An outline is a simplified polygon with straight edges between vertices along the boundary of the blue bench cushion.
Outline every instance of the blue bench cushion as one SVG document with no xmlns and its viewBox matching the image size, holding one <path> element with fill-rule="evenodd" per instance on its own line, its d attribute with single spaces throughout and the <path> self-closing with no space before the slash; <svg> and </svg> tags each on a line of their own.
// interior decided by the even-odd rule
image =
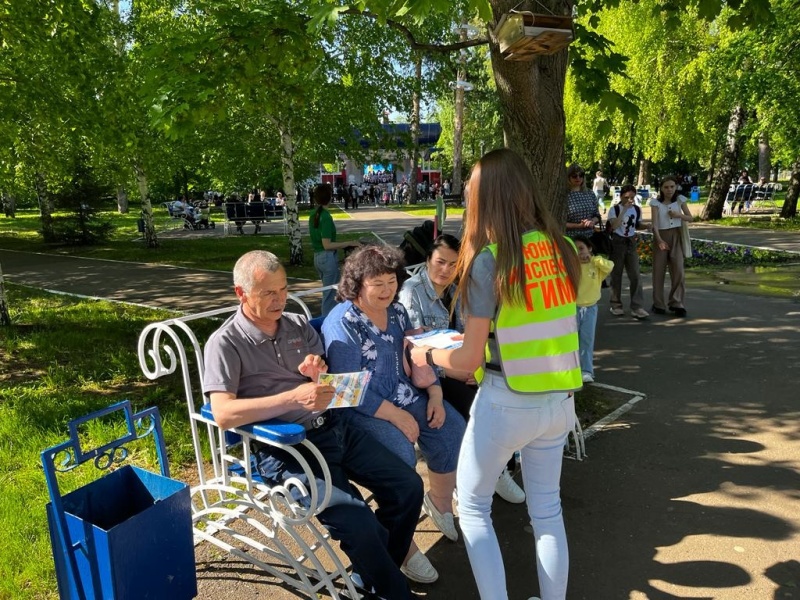
<svg viewBox="0 0 800 600">
<path fill-rule="evenodd" d="M 258 436 L 279 443 L 290 445 L 298 444 L 305 439 L 305 429 L 301 424 L 295 423 L 290 423 L 277 419 L 272 419 L 266 421 L 240 426 L 237 429 L 244 431 L 251 435 Z M 205 403 L 201 409 L 201 415 L 207 419 L 214 420 L 210 403 Z M 227 436 L 228 432 L 226 432 L 226 441 L 230 442 Z"/>
</svg>

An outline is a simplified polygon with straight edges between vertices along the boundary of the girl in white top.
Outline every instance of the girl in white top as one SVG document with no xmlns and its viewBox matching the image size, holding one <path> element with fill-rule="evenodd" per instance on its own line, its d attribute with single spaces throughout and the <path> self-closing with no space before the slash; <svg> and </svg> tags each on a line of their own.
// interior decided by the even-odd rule
<svg viewBox="0 0 800 600">
<path fill-rule="evenodd" d="M 677 179 L 671 175 L 663 179 L 658 197 L 649 200 L 653 230 L 654 245 L 653 252 L 653 303 L 652 312 L 656 314 L 665 314 L 667 309 L 681 317 L 686 317 L 686 310 L 684 306 L 685 284 L 684 275 L 684 262 L 685 258 L 681 241 L 681 229 L 683 222 L 692 222 L 693 218 L 687 204 L 687 199 L 677 193 Z M 664 283 L 667 268 L 669 268 L 671 287 L 668 302 L 664 301 Z"/>
</svg>

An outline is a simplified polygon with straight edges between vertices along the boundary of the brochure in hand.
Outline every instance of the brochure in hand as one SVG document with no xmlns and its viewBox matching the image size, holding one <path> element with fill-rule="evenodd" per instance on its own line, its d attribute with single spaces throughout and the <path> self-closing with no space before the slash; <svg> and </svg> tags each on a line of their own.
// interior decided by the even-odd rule
<svg viewBox="0 0 800 600">
<path fill-rule="evenodd" d="M 372 375 L 372 371 L 363 371 L 359 372 L 331 374 L 332 373 L 321 373 L 318 379 L 318 383 L 331 385 L 336 390 L 333 399 L 327 408 L 329 409 L 333 408 L 354 407 L 360 405 L 365 391 Z"/>
<path fill-rule="evenodd" d="M 453 329 L 435 329 L 423 333 L 406 337 L 410 342 L 416 346 L 428 346 L 439 349 L 453 349 L 461 347 L 464 335 Z"/>
</svg>

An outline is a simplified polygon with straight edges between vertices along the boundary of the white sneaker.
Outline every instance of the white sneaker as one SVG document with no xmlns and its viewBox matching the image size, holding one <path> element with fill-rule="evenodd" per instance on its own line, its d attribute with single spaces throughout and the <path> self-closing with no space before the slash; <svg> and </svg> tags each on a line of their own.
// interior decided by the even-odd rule
<svg viewBox="0 0 800 600">
<path fill-rule="evenodd" d="M 523 503 L 526 497 L 525 493 L 519 485 L 515 482 L 508 469 L 504 469 L 496 484 L 495 491 L 498 495 L 509 503 L 518 504 Z"/>
<path fill-rule="evenodd" d="M 624 315 L 624 311 L 622 308 L 618 307 L 612 307 L 614 306 L 610 307 L 610 313 L 615 316 L 622 316 Z"/>
<path fill-rule="evenodd" d="M 640 320 L 649 317 L 649 313 L 642 308 L 638 308 L 635 310 L 633 310 L 631 314 L 633 318 Z"/>
<path fill-rule="evenodd" d="M 594 382 L 594 378 L 591 373 L 586 372 L 582 372 L 582 381 L 585 383 L 590 383 Z"/>
<path fill-rule="evenodd" d="M 423 512 L 431 518 L 436 526 L 446 537 L 452 541 L 458 541 L 458 532 L 455 526 L 452 512 L 442 513 L 436 508 L 429 494 L 425 494 L 423 502 Z"/>
<path fill-rule="evenodd" d="M 401 572 L 409 579 L 416 582 L 425 584 L 432 583 L 438 580 L 439 574 L 428 559 L 419 549 L 408 561 L 406 564 L 400 567 Z"/>
</svg>

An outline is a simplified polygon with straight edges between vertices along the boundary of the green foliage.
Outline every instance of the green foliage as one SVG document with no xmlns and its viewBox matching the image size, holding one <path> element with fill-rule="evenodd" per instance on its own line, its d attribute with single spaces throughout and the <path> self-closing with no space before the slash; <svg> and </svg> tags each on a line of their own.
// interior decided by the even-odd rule
<svg viewBox="0 0 800 600">
<path fill-rule="evenodd" d="M 110 195 L 110 188 L 98 183 L 93 171 L 82 159 L 75 164 L 73 178 L 55 197 L 56 207 L 71 214 L 53 220 L 52 235 L 44 237 L 46 242 L 74 245 L 92 245 L 106 242 L 114 228 L 109 220 L 100 220 L 94 207 L 99 206 L 104 196 Z"/>
</svg>

